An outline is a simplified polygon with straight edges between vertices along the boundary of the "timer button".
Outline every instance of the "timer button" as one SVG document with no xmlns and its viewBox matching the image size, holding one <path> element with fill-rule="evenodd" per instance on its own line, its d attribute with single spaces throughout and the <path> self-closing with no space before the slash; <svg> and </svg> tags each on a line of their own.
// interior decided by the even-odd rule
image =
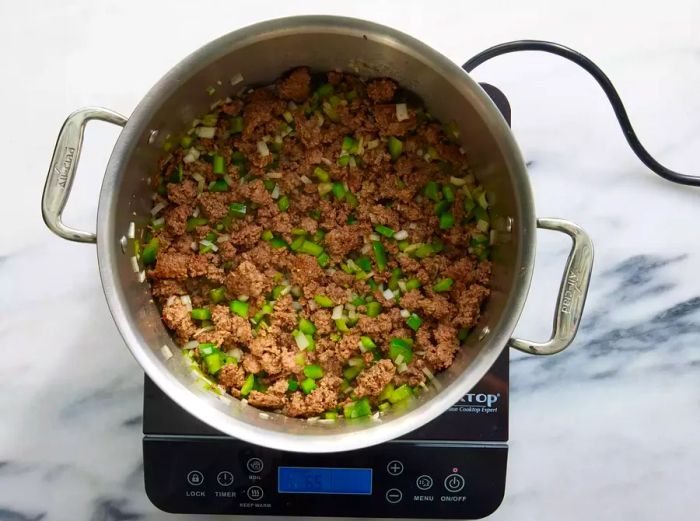
<svg viewBox="0 0 700 521">
<path fill-rule="evenodd" d="M 399 489 L 393 488 L 387 491 L 385 496 L 387 501 L 388 502 L 394 504 L 400 502 L 402 499 L 402 493 Z"/>
<path fill-rule="evenodd" d="M 386 468 L 388 473 L 393 476 L 398 476 L 403 472 L 404 468 L 403 463 L 397 460 L 393 460 L 388 463 Z"/>
<path fill-rule="evenodd" d="M 459 474 L 450 474 L 445 478 L 444 485 L 445 489 L 449 492 L 455 493 L 461 491 L 465 485 L 465 481 L 463 477 Z"/>
<path fill-rule="evenodd" d="M 234 481 L 234 475 L 229 471 L 220 471 L 217 476 L 217 481 L 220 486 L 224 486 L 226 487 L 232 485 Z"/>
</svg>

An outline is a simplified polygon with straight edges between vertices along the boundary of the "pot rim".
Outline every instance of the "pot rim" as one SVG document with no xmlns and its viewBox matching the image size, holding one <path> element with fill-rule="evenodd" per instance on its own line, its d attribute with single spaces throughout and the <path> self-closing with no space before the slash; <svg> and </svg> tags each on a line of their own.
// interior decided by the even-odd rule
<svg viewBox="0 0 700 521">
<path fill-rule="evenodd" d="M 389 441 L 408 433 L 437 417 L 455 403 L 478 382 L 506 346 L 521 314 L 531 282 L 535 252 L 536 227 L 533 198 L 523 159 L 510 129 L 491 99 L 471 77 L 456 64 L 437 51 L 416 39 L 394 29 L 361 19 L 333 16 L 296 16 L 265 21 L 236 30 L 206 44 L 179 62 L 153 86 L 134 110 L 118 139 L 107 166 L 100 194 L 97 219 L 97 254 L 100 275 L 108 306 L 119 331 L 132 354 L 155 384 L 189 413 L 221 432 L 249 442 L 280 450 L 317 453 L 353 450 Z M 120 252 L 115 225 L 117 206 L 116 189 L 124 177 L 128 159 L 147 132 L 151 117 L 161 103 L 163 92 L 168 92 L 204 62 L 260 40 L 307 31 L 341 34 L 359 34 L 399 49 L 427 63 L 457 88 L 475 98 L 475 109 L 490 128 L 508 166 L 515 174 L 512 178 L 517 194 L 518 215 L 524 220 L 514 223 L 523 236 L 517 264 L 519 269 L 505 305 L 498 329 L 491 331 L 487 343 L 501 347 L 488 349 L 484 346 L 462 376 L 444 388 L 432 399 L 389 422 L 353 432 L 341 431 L 335 434 L 314 435 L 293 434 L 261 428 L 227 414 L 201 399 L 169 373 L 155 351 L 140 341 L 134 326 L 127 318 L 124 293 L 112 271 L 113 259 Z"/>
</svg>

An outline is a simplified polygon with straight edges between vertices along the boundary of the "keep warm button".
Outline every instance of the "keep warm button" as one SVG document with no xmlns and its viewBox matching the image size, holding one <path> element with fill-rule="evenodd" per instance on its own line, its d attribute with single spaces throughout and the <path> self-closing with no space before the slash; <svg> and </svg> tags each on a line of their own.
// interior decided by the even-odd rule
<svg viewBox="0 0 700 521">
<path fill-rule="evenodd" d="M 450 474 L 445 478 L 444 482 L 444 486 L 447 491 L 452 493 L 456 493 L 462 490 L 465 485 L 465 481 L 463 477 L 459 474 Z"/>
</svg>

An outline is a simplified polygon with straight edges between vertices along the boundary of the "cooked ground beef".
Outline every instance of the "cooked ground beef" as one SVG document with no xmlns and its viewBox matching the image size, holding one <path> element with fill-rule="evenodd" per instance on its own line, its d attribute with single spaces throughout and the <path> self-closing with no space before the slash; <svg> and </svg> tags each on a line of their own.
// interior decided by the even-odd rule
<svg viewBox="0 0 700 521">
<path fill-rule="evenodd" d="M 483 302 L 488 298 L 490 277 L 488 200 L 469 169 L 468 160 L 454 141 L 455 127 L 438 123 L 423 106 L 402 101 L 411 98 L 389 77 L 364 82 L 354 75 L 330 71 L 324 81 L 302 66 L 288 73 L 274 85 L 250 90 L 221 104 L 198 120 L 197 126 L 162 158 L 154 180 L 156 216 L 141 238 L 141 256 L 164 322 L 195 363 L 235 397 L 247 398 L 251 405 L 297 417 L 345 415 L 348 419 L 367 415 L 418 392 L 432 374 L 450 366 L 471 328 L 477 324 Z"/>
</svg>

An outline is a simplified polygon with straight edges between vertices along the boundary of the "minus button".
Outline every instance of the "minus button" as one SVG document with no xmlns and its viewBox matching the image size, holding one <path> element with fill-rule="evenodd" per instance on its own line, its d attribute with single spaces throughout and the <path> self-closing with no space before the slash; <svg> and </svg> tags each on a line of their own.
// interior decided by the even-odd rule
<svg viewBox="0 0 700 521">
<path fill-rule="evenodd" d="M 389 489 L 386 493 L 386 500 L 390 503 L 397 503 L 401 501 L 402 499 L 402 493 L 399 489 L 393 488 Z"/>
</svg>

